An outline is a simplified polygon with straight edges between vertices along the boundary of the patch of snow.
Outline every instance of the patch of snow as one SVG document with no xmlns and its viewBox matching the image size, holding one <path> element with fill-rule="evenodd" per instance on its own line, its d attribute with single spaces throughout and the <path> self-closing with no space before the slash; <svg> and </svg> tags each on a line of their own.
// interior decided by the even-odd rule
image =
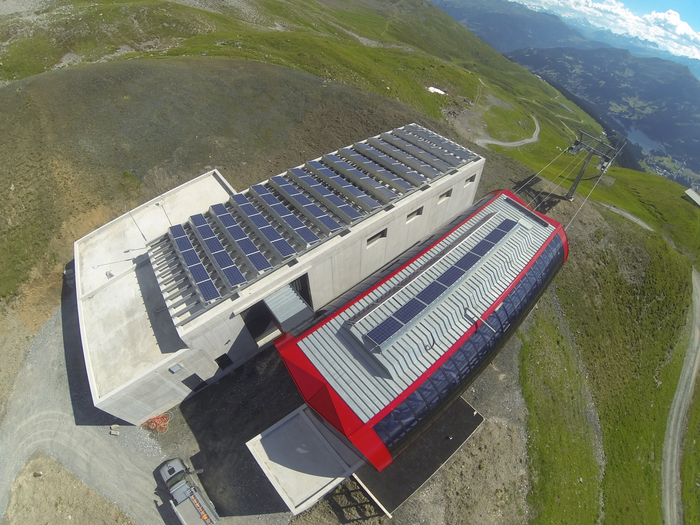
<svg viewBox="0 0 700 525">
<path fill-rule="evenodd" d="M 427 88 L 429 92 L 438 94 L 442 95 L 446 95 L 448 94 L 444 91 L 436 87 L 431 86 Z"/>
</svg>

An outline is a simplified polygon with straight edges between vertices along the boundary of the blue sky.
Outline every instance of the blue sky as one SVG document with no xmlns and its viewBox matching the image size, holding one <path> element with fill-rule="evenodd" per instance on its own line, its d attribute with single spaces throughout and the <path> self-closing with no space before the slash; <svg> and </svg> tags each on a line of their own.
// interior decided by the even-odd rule
<svg viewBox="0 0 700 525">
<path fill-rule="evenodd" d="M 563 18 L 581 18 L 602 29 L 608 29 L 615 33 L 628 35 L 657 43 L 659 47 L 674 54 L 700 59 L 700 0 L 520 0 L 516 0 L 532 8 L 541 9 L 556 13 Z"/>
</svg>

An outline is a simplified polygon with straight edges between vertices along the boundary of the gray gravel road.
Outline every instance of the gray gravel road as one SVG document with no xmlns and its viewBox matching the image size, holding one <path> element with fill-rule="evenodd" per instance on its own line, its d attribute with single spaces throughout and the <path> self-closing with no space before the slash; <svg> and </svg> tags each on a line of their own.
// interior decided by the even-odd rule
<svg viewBox="0 0 700 525">
<path fill-rule="evenodd" d="M 76 316 L 71 322 L 59 308 L 37 335 L 15 384 L 15 389 L 9 404 L 7 415 L 0 425 L 0 517 L 5 512 L 14 478 L 33 452 L 39 448 L 57 459 L 87 484 L 115 503 L 139 523 L 163 523 L 160 514 L 152 500 L 159 499 L 153 494 L 157 484 L 152 472 L 164 459 L 159 447 L 142 431 L 135 427 L 121 427 L 119 436 L 110 436 L 107 425 L 76 424 L 71 396 L 88 396 L 86 392 L 71 391 L 66 373 L 66 358 L 72 361 L 74 347 L 64 352 L 64 325 L 69 331 L 76 328 L 70 324 L 78 321 Z M 100 423 L 117 422 L 105 420 L 106 414 L 83 412 L 77 417 L 87 423 L 87 418 L 95 416 Z"/>
<path fill-rule="evenodd" d="M 695 379 L 700 368 L 700 273 L 693 269 L 693 322 L 691 340 L 685 356 L 683 367 L 677 388 L 670 411 L 664 440 L 662 466 L 662 502 L 665 525 L 675 525 L 683 523 L 681 497 L 680 462 L 682 454 L 682 443 L 686 428 L 686 413 L 693 394 Z"/>
</svg>

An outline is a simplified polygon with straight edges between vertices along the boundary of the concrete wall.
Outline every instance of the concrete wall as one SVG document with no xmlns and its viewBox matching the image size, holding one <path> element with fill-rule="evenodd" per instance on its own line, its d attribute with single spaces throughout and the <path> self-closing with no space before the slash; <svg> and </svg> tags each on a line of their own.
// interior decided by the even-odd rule
<svg viewBox="0 0 700 525">
<path fill-rule="evenodd" d="M 298 258 L 294 264 L 279 268 L 242 290 L 238 296 L 225 301 L 179 328 L 180 337 L 190 348 L 166 356 L 158 365 L 119 388 L 100 398 L 96 403 L 96 407 L 137 425 L 179 403 L 192 392 L 182 381 L 195 373 L 205 382 L 222 374 L 214 359 L 227 353 L 236 368 L 260 351 L 258 344 L 251 336 L 240 315 L 277 290 L 303 275 L 308 273 L 314 311 L 318 310 L 394 259 L 413 245 L 466 210 L 474 201 L 484 163 L 482 159 L 453 174 L 443 177 L 425 189 L 414 193 L 357 224 L 346 234 L 333 237 Z M 182 365 L 181 370 L 171 374 L 169 368 L 176 363 Z M 373 242 L 367 242 L 385 229 L 387 234 Z M 421 208 L 423 212 L 409 220 L 409 215 Z"/>
</svg>

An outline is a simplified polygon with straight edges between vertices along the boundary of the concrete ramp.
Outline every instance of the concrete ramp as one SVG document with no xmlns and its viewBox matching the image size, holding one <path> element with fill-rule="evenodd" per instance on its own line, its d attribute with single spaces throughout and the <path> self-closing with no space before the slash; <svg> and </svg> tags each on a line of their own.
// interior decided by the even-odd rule
<svg viewBox="0 0 700 525">
<path fill-rule="evenodd" d="M 305 322 L 313 317 L 314 313 L 306 303 L 290 285 L 286 285 L 263 300 L 267 306 L 283 331 L 288 332 Z"/>
<path fill-rule="evenodd" d="M 312 506 L 361 467 L 365 462 L 347 440 L 339 435 L 314 413 L 311 408 L 305 404 L 254 438 L 247 442 L 247 446 L 261 468 L 294 515 L 299 514 Z"/>
</svg>

